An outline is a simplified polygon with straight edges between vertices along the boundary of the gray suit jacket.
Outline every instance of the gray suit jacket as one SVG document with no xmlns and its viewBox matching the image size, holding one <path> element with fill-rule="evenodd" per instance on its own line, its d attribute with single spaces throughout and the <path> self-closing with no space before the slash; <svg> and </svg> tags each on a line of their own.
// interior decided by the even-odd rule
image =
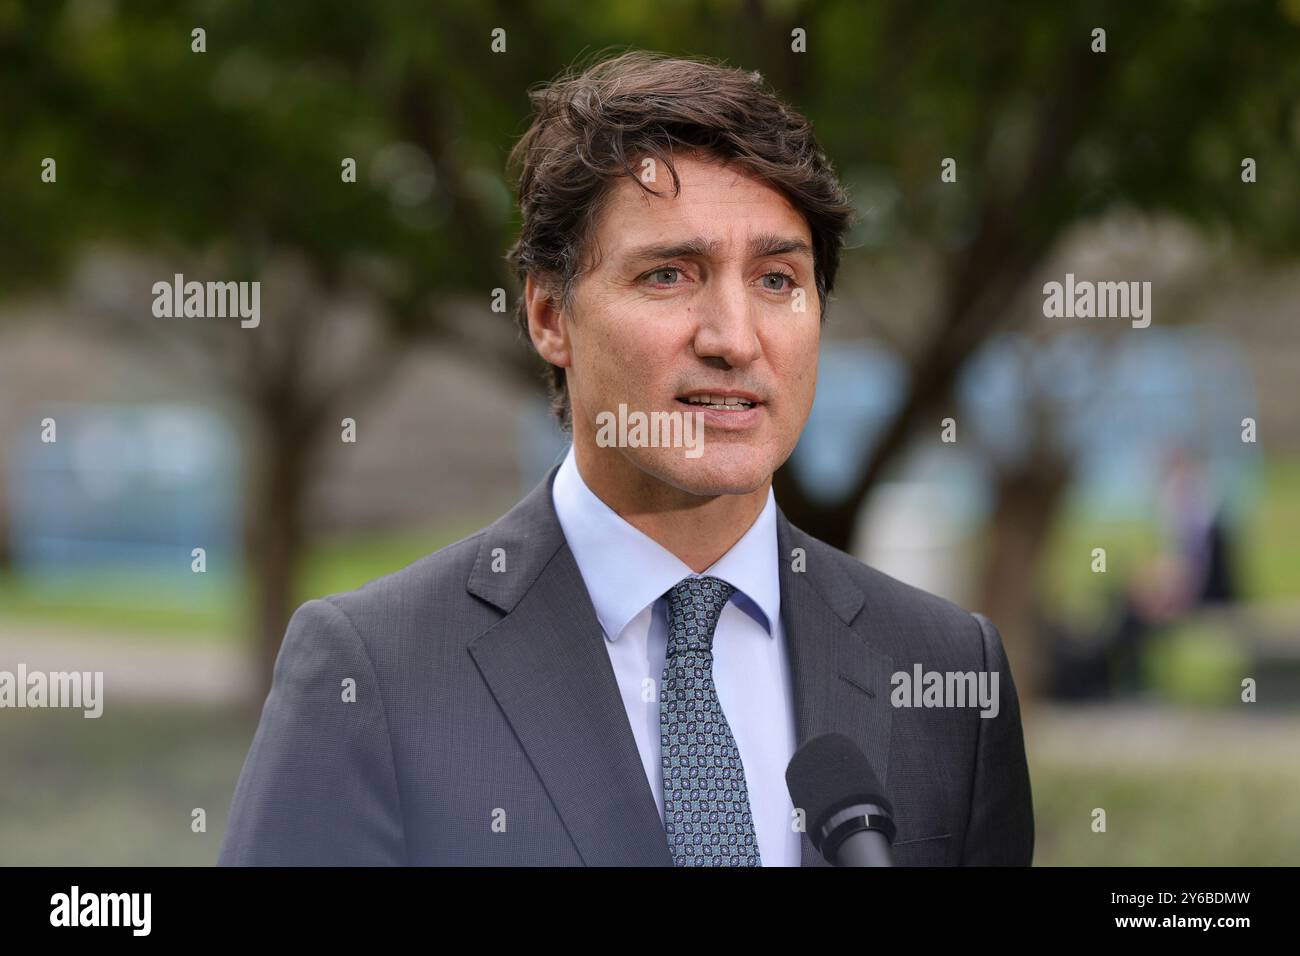
<svg viewBox="0 0 1300 956">
<path fill-rule="evenodd" d="M 555 472 L 493 526 L 355 591 L 308 602 L 294 613 L 274 669 L 273 683 L 238 783 L 220 855 L 222 865 L 673 865 L 663 826 L 631 732 L 595 612 L 553 509 L 550 490 Z M 999 635 L 990 621 L 897 581 L 796 529 L 778 512 L 783 622 L 792 666 L 798 742 L 835 730 L 856 741 L 875 769 L 896 809 L 895 865 L 1030 864 L 1034 839 L 1031 797 L 1017 697 Z M 891 705 L 891 674 L 920 663 L 925 671 L 1000 671 L 1000 714 L 981 719 L 978 708 L 904 708 Z M 805 834 L 802 865 L 826 865 Z M 806 570 L 794 570 L 790 555 L 803 548 Z"/>
</svg>

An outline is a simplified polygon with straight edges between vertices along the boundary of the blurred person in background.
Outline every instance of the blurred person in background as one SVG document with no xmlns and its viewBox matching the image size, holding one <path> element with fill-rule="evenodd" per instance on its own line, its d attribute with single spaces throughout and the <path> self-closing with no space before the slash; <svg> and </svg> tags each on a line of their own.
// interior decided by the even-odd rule
<svg viewBox="0 0 1300 956">
<path fill-rule="evenodd" d="M 1113 627 L 1106 640 L 1111 693 L 1131 693 L 1143 690 L 1142 655 L 1149 639 L 1165 625 L 1206 606 L 1230 604 L 1238 598 L 1230 537 L 1223 496 L 1214 489 L 1198 459 L 1184 447 L 1175 446 L 1164 460 L 1157 504 L 1163 531 L 1163 549 L 1139 571 L 1118 598 L 1112 615 Z"/>
</svg>

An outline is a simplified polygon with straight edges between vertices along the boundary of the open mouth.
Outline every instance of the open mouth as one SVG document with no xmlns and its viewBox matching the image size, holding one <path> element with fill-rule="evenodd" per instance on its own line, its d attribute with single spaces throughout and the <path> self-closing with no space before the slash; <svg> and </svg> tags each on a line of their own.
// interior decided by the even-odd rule
<svg viewBox="0 0 1300 956">
<path fill-rule="evenodd" d="M 678 401 L 701 410 L 707 409 L 721 411 L 743 411 L 761 404 L 754 396 L 746 394 L 717 392 L 719 393 L 697 393 L 678 397 Z"/>
</svg>

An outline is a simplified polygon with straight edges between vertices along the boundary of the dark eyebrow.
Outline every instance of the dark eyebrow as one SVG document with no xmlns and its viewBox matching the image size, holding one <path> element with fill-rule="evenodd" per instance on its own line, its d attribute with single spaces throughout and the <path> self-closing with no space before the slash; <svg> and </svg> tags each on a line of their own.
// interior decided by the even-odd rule
<svg viewBox="0 0 1300 956">
<path fill-rule="evenodd" d="M 749 253 L 752 258 L 756 258 L 793 253 L 802 254 L 815 259 L 814 251 L 808 242 L 796 237 L 786 237 L 770 234 L 762 234 L 751 238 L 749 245 Z"/>
<path fill-rule="evenodd" d="M 630 250 L 624 257 L 627 262 L 634 262 L 680 258 L 707 258 L 717 253 L 720 244 L 715 240 L 711 242 L 699 236 L 685 241 L 674 243 L 648 245 Z"/>
<path fill-rule="evenodd" d="M 718 254 L 720 243 L 716 240 L 707 240 L 702 237 L 694 237 L 681 242 L 649 245 L 632 249 L 623 258 L 631 263 L 679 258 L 707 258 Z M 813 248 L 805 241 L 796 237 L 786 237 L 770 234 L 761 234 L 751 238 L 748 244 L 749 257 L 756 258 L 791 253 L 796 253 L 814 257 Z"/>
</svg>

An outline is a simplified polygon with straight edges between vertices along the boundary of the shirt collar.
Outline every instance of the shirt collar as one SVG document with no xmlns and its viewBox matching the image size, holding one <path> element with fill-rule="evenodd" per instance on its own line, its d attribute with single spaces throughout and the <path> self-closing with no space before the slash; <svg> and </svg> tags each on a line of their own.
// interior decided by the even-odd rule
<svg viewBox="0 0 1300 956">
<path fill-rule="evenodd" d="M 681 560 L 614 512 L 589 489 L 577 468 L 575 454 L 571 446 L 552 484 L 552 497 L 558 519 L 590 595 L 597 616 L 608 639 L 617 640 L 632 619 L 682 579 L 696 575 Z M 722 579 L 738 590 L 732 600 L 773 635 L 772 622 L 779 620 L 780 592 L 774 495 L 770 488 L 764 508 L 742 538 L 702 574 Z"/>
</svg>

